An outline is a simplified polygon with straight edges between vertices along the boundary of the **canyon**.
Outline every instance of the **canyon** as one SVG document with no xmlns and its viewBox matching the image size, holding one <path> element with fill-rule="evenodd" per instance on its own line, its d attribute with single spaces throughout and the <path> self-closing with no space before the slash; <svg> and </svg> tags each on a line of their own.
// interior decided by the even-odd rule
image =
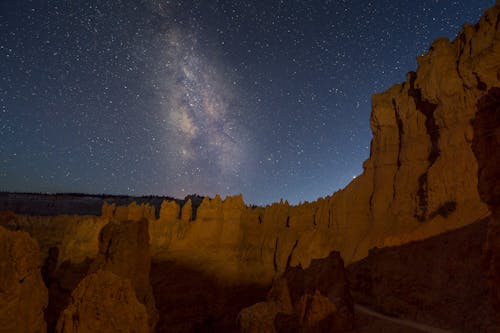
<svg viewBox="0 0 500 333">
<path fill-rule="evenodd" d="M 0 268 L 0 332 L 128 332 L 277 331 L 318 332 L 330 329 L 340 332 L 356 331 L 353 302 L 361 303 L 384 313 L 459 332 L 498 332 L 500 328 L 500 218 L 500 160 L 500 0 L 474 25 L 465 24 L 455 40 L 436 39 L 426 54 L 418 57 L 418 70 L 408 73 L 406 81 L 372 97 L 371 129 L 373 133 L 369 158 L 363 164 L 364 171 L 342 190 L 313 202 L 291 205 L 284 201 L 263 207 L 247 206 L 241 195 L 211 198 L 194 196 L 181 200 L 159 198 L 135 200 L 102 197 L 68 196 L 58 199 L 42 195 L 2 194 L 0 221 Z M 17 324 L 11 321 L 14 309 L 20 309 L 27 320 Z M 324 273 L 326 277 L 318 283 L 313 277 Z M 324 272 L 322 267 L 337 267 L 334 272 Z M 332 278 L 332 286 L 325 286 L 324 279 Z"/>
</svg>

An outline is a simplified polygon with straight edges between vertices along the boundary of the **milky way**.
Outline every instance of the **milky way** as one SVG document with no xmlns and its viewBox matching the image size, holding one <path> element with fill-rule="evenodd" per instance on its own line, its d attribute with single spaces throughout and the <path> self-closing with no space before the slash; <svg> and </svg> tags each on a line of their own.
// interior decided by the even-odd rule
<svg viewBox="0 0 500 333">
<path fill-rule="evenodd" d="M 234 88 L 218 72 L 217 65 L 199 54 L 195 36 L 184 33 L 177 29 L 173 28 L 164 34 L 165 47 L 159 63 L 165 70 L 157 69 L 155 72 L 161 85 L 159 97 L 163 106 L 160 110 L 167 120 L 168 126 L 165 137 L 177 148 L 174 152 L 174 158 L 169 161 L 172 170 L 189 175 L 185 186 L 189 188 L 199 188 L 207 192 L 210 188 L 203 188 L 204 183 L 211 185 L 209 179 L 215 179 L 218 184 L 228 185 L 233 183 L 232 177 L 236 177 L 246 155 L 244 143 L 241 137 L 244 132 L 243 126 L 237 122 L 239 110 L 231 106 L 236 98 Z M 196 165 L 194 173 L 190 170 Z"/>
<path fill-rule="evenodd" d="M 460 1 L 438 0 L 321 1 L 317 0 L 263 1 L 177 1 L 149 0 L 29 1 L 0 1 L 0 191 L 69 192 L 183 196 L 194 193 L 205 195 L 242 193 L 247 203 L 263 204 L 286 199 L 293 203 L 331 194 L 362 172 L 362 163 L 369 156 L 371 95 L 404 80 L 406 72 L 416 69 L 416 56 L 426 53 L 433 39 L 443 36 L 454 39 L 464 22 L 475 22 L 495 0 Z"/>
</svg>

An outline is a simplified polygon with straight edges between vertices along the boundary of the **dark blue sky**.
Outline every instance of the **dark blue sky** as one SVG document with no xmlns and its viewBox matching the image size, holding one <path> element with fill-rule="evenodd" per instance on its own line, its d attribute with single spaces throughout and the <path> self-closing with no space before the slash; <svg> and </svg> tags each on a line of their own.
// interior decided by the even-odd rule
<svg viewBox="0 0 500 333">
<path fill-rule="evenodd" d="M 362 162 L 368 157 L 370 137 L 369 120 L 371 95 L 404 80 L 406 72 L 416 69 L 416 56 L 425 53 L 433 39 L 442 36 L 454 38 L 464 22 L 474 23 L 495 0 L 447 1 L 443 0 L 401 1 L 162 1 L 158 0 L 126 1 L 22 1 L 0 1 L 0 190 L 39 192 L 79 192 L 142 195 L 155 194 L 181 197 L 193 193 L 213 195 L 243 193 L 246 202 L 260 204 L 285 198 L 294 203 L 333 193 L 362 171 Z"/>
</svg>

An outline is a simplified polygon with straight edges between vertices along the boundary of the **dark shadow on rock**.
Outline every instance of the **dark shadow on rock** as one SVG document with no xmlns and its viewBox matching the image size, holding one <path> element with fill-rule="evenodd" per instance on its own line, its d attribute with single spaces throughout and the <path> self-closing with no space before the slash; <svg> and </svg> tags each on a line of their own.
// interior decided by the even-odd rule
<svg viewBox="0 0 500 333">
<path fill-rule="evenodd" d="M 477 112 L 473 123 L 474 129 L 474 138 L 472 144 L 472 148 L 478 162 L 478 190 L 482 201 L 487 204 L 492 213 L 488 228 L 488 234 L 485 246 L 486 251 L 485 262 L 490 288 L 490 296 L 494 305 L 496 313 L 496 321 L 500 326 L 500 87 L 493 87 L 489 89 L 487 94 L 480 99 L 477 104 Z"/>
<path fill-rule="evenodd" d="M 160 316 L 156 329 L 157 333 L 170 332 L 238 332 L 236 321 L 237 314 L 243 308 L 264 299 L 270 286 L 248 285 L 230 285 L 189 267 L 170 261 L 152 262 L 150 277 L 157 308 Z"/>
<path fill-rule="evenodd" d="M 56 267 L 58 254 L 59 252 L 57 248 L 51 248 L 48 256 L 42 269 L 42 275 L 49 292 L 49 301 L 48 306 L 45 311 L 45 319 L 47 323 L 47 332 L 50 333 L 54 332 L 61 312 L 66 308 L 70 301 L 72 292 L 87 274 L 92 260 L 88 259 L 81 263 L 75 264 L 68 261 L 61 263 L 59 267 Z"/>
<path fill-rule="evenodd" d="M 497 332 L 492 321 L 492 308 L 487 296 L 488 292 L 487 280 L 482 267 L 483 257 L 483 245 L 486 239 L 487 218 L 457 230 L 426 239 L 395 247 L 371 250 L 368 257 L 347 267 L 352 295 L 356 303 L 365 305 L 381 313 L 410 320 L 445 329 L 467 332 Z"/>
<path fill-rule="evenodd" d="M 328 257 L 320 259 L 313 259 L 307 268 L 297 267 L 288 267 L 284 274 L 275 278 L 271 289 L 268 294 L 265 302 L 256 303 L 249 307 L 243 309 L 238 316 L 239 331 L 247 333 L 267 332 L 288 333 L 295 332 L 308 333 L 335 332 L 354 332 L 354 313 L 353 304 L 350 294 L 343 260 L 338 252 L 332 252 Z"/>
</svg>

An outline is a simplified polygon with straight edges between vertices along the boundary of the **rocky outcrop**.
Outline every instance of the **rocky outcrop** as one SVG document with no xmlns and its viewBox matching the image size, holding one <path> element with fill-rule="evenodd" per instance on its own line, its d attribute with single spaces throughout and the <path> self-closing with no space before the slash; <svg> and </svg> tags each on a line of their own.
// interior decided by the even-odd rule
<svg viewBox="0 0 500 333">
<path fill-rule="evenodd" d="M 112 272 L 122 278 L 130 280 L 132 286 L 138 301 L 145 306 L 148 314 L 150 331 L 153 331 L 158 319 L 158 313 L 156 309 L 150 281 L 150 275 L 151 259 L 149 249 L 149 240 L 148 221 L 144 219 L 137 221 L 133 221 L 111 222 L 104 226 L 99 236 L 99 252 L 90 269 L 90 273 L 100 270 L 104 270 Z"/>
<path fill-rule="evenodd" d="M 11 232 L 0 226 L 0 332 L 30 332 L 35 333 L 46 332 L 46 324 L 44 320 L 44 311 L 48 302 L 48 294 L 40 273 L 41 259 L 39 248 L 36 242 L 25 232 Z"/>
<path fill-rule="evenodd" d="M 488 218 L 462 228 L 427 239 L 399 246 L 372 250 L 368 257 L 347 267 L 351 293 L 354 301 L 376 311 L 402 319 L 407 319 L 456 332 L 500 332 L 500 326 L 493 321 L 494 313 L 487 296 L 488 292 L 487 279 L 481 264 L 483 260 L 482 248 L 486 240 Z"/>
<path fill-rule="evenodd" d="M 249 333 L 254 332 L 351 332 L 354 328 L 354 317 L 353 306 L 349 291 L 343 262 L 338 252 L 333 252 L 326 259 L 314 259 L 306 270 L 299 267 L 288 267 L 284 274 L 275 280 L 266 301 L 242 310 L 238 316 L 238 320 L 241 332 Z"/>
<path fill-rule="evenodd" d="M 490 88 L 487 95 L 480 99 L 477 105 L 478 109 L 474 122 L 474 134 L 473 149 L 479 164 L 478 179 L 479 179 L 478 188 L 481 198 L 488 206 L 492 213 L 489 223 L 488 236 L 486 244 L 486 264 L 488 271 L 492 299 L 494 303 L 497 315 L 496 319 L 500 326 L 500 166 L 500 84 L 499 86 Z"/>
<path fill-rule="evenodd" d="M 59 333 L 100 332 L 105 333 L 117 333 L 115 332 L 131 333 L 150 332 L 150 328 L 148 322 L 148 314 L 144 305 L 137 300 L 134 289 L 129 279 L 122 278 L 109 271 L 103 270 L 99 270 L 89 275 L 81 281 L 77 288 L 73 291 L 70 304 L 63 312 L 58 322 L 56 332 Z"/>
</svg>

